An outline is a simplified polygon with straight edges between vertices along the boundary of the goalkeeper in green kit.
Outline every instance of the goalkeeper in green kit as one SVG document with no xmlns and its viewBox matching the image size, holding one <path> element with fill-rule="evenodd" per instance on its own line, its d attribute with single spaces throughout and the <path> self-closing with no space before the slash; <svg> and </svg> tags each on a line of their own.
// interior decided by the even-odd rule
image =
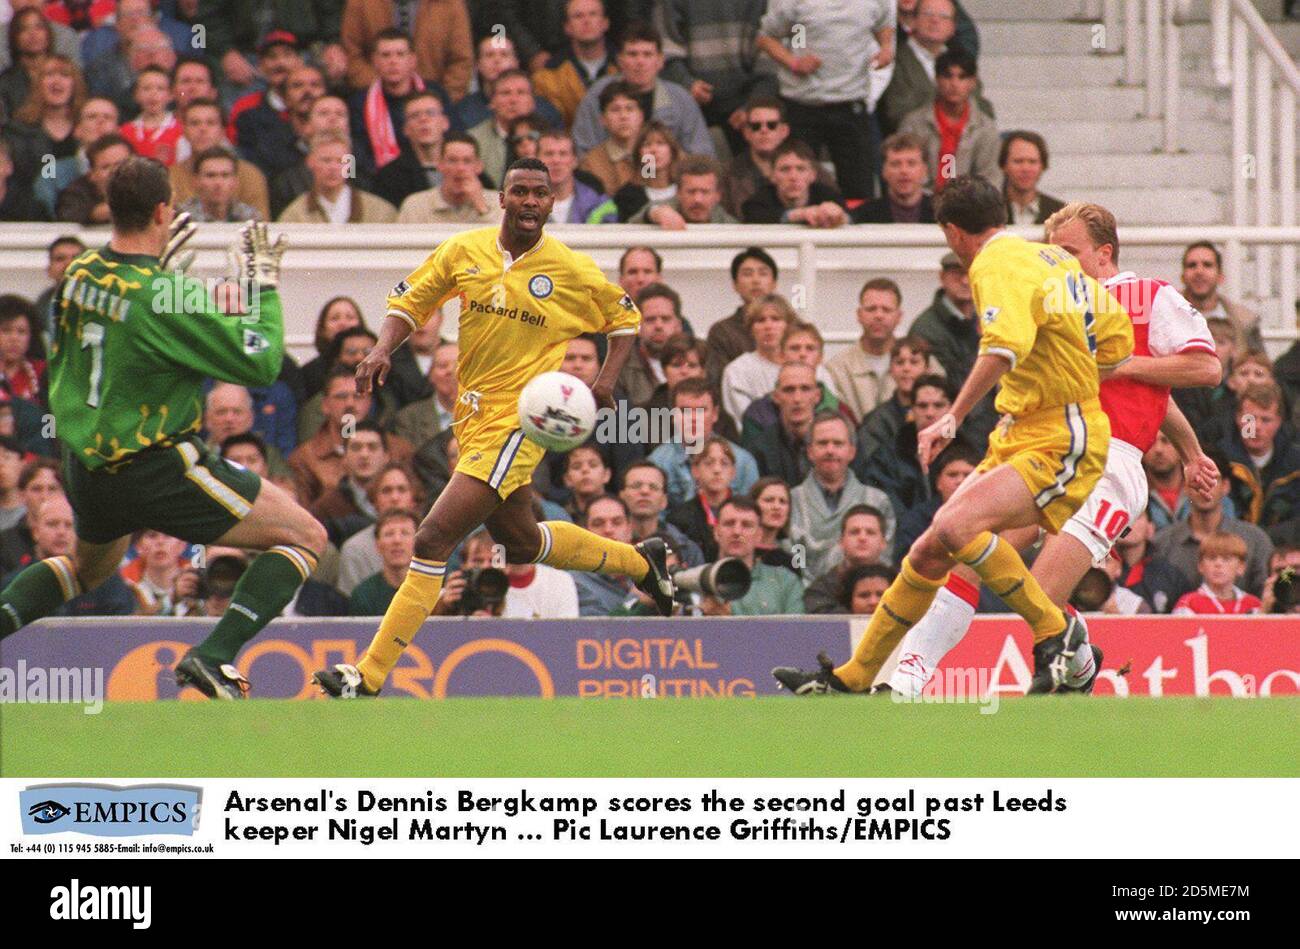
<svg viewBox="0 0 1300 949">
<path fill-rule="evenodd" d="M 150 528 L 197 544 L 219 544 L 261 551 L 235 587 L 229 608 L 206 640 L 185 654 L 175 669 L 178 686 L 193 686 L 212 699 L 243 698 L 249 684 L 233 665 L 238 650 L 286 606 L 313 570 L 327 540 L 325 529 L 280 488 L 210 452 L 200 438 L 203 384 L 208 377 L 248 386 L 270 385 L 277 378 L 283 357 L 283 321 L 277 288 L 284 238 L 272 246 L 264 225 L 245 224 L 238 249 L 242 285 L 254 287 L 249 314 L 229 316 L 219 311 L 200 282 L 167 268 L 194 231 L 185 215 L 174 219 L 168 171 L 154 160 L 132 157 L 114 171 L 107 188 L 113 232 L 107 246 L 82 253 L 68 267 L 55 296 L 55 329 L 49 366 L 50 403 L 62 448 L 65 485 L 76 518 L 76 557 L 52 557 L 29 566 L 0 593 L 0 639 L 57 609 L 64 603 L 104 582 L 117 570 L 133 532 Z"/>
</svg>

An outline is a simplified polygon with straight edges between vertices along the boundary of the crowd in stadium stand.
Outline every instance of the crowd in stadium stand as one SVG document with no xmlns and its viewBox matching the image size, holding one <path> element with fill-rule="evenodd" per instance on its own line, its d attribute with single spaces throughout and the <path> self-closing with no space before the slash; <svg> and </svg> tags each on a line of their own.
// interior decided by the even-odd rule
<svg viewBox="0 0 1300 949">
<path fill-rule="evenodd" d="M 820 228 L 934 221 L 932 197 L 955 174 L 979 174 L 1005 190 L 1008 224 L 1042 224 L 1062 203 L 1038 190 L 1049 147 L 1033 130 L 1000 131 L 979 83 L 977 26 L 955 0 L 362 0 L 31 0 L 13 0 L 0 59 L 0 221 L 60 221 L 86 228 L 108 224 L 104 186 L 115 165 L 134 152 L 169 165 L 177 204 L 199 221 L 497 223 L 496 190 L 511 160 L 536 156 L 549 167 L 556 199 L 551 221 L 595 226 L 788 223 Z M 618 278 L 644 314 L 639 340 L 619 382 L 619 420 L 570 453 L 547 455 L 534 480 L 540 517 L 570 519 L 621 541 L 660 534 L 683 565 L 737 556 L 753 568 L 750 593 L 728 604 L 705 596 L 692 608 L 708 615 L 871 612 L 907 548 L 980 460 L 997 416 L 986 400 L 927 473 L 916 462 L 916 432 L 945 413 L 976 357 L 979 331 L 965 269 L 953 254 L 943 258 L 932 300 L 905 301 L 893 280 L 865 273 L 856 313 L 861 339 L 825 360 L 822 334 L 781 295 L 778 264 L 759 246 L 732 260 L 733 313 L 687 313 L 653 245 L 624 252 Z M 376 397 L 356 394 L 352 372 L 377 338 L 375 305 L 339 297 L 319 301 L 314 358 L 300 366 L 288 356 L 274 385 L 252 390 L 219 381 L 208 390 L 203 433 L 214 449 L 290 490 L 329 530 L 331 548 L 286 615 L 382 615 L 411 558 L 416 525 L 455 468 L 456 347 L 436 317 L 395 354 L 389 381 Z M 1207 502 L 1184 491 L 1182 463 L 1163 435 L 1145 457 L 1151 505 L 1075 594 L 1079 609 L 1120 613 L 1272 608 L 1274 577 L 1300 562 L 1300 342 L 1274 363 L 1265 355 L 1256 315 L 1224 296 L 1220 251 L 1203 241 L 1184 250 L 1181 292 L 1207 316 L 1225 372 L 1222 385 L 1175 396 L 1223 473 L 1216 497 Z M 45 361 L 54 285 L 83 244 L 71 235 L 49 245 L 49 286 L 36 300 L 0 295 L 0 583 L 34 559 L 66 553 L 75 540 L 46 409 Z M 174 538 L 143 531 L 117 578 L 65 607 L 68 614 L 221 614 L 247 559 L 239 549 L 192 549 Z M 505 616 L 649 615 L 653 611 L 628 580 L 510 564 Z M 605 354 L 603 338 L 572 340 L 562 368 L 591 383 Z M 479 533 L 465 542 L 451 567 L 460 572 L 493 563 L 491 538 Z M 454 571 L 437 611 L 454 613 L 467 585 Z M 634 409 L 676 424 L 628 432 Z M 987 591 L 980 609 L 1004 609 Z"/>
</svg>

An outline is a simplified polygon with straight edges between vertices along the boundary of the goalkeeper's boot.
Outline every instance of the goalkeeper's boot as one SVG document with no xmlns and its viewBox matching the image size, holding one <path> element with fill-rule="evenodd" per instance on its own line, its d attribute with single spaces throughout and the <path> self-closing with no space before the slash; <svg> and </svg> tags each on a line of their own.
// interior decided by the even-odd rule
<svg viewBox="0 0 1300 949">
<path fill-rule="evenodd" d="M 1057 694 L 1071 693 L 1088 695 L 1092 693 L 1097 678 L 1100 671 L 1103 659 L 1103 651 L 1096 645 L 1088 642 L 1087 646 L 1092 652 L 1092 666 L 1081 684 L 1073 684 L 1074 676 L 1068 682 L 1057 689 Z"/>
<path fill-rule="evenodd" d="M 201 656 L 191 649 L 182 658 L 175 668 L 175 680 L 178 687 L 190 686 L 197 689 L 210 699 L 225 700 L 245 699 L 250 688 L 250 682 L 231 664 L 217 664 Z"/>
<path fill-rule="evenodd" d="M 1087 631 L 1081 619 L 1074 615 L 1066 615 L 1067 625 L 1063 631 L 1036 644 L 1033 649 L 1034 671 L 1027 695 L 1050 694 L 1067 684 L 1070 678 L 1070 661 L 1076 651 L 1086 643 Z"/>
<path fill-rule="evenodd" d="M 333 698 L 348 699 L 377 697 L 379 690 L 370 688 L 365 684 L 363 676 L 355 666 L 348 664 L 337 664 L 329 669 L 314 673 L 313 679 L 325 694 Z"/>
<path fill-rule="evenodd" d="M 792 667 L 777 667 L 772 670 L 772 674 L 779 684 L 797 696 L 820 695 L 835 693 L 851 693 L 852 691 L 834 672 L 835 665 L 825 653 L 821 652 L 817 657 L 819 669 L 813 672 Z"/>
<path fill-rule="evenodd" d="M 675 604 L 674 596 L 676 588 L 667 566 L 667 546 L 661 538 L 651 537 L 635 545 L 635 549 L 643 556 L 649 565 L 649 569 L 645 576 L 636 582 L 636 587 L 652 598 L 660 615 L 666 617 L 673 615 Z"/>
</svg>

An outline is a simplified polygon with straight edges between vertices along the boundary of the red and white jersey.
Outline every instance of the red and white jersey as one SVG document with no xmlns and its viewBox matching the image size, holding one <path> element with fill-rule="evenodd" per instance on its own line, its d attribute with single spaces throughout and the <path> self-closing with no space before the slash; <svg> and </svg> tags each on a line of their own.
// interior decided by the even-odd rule
<svg viewBox="0 0 1300 949">
<path fill-rule="evenodd" d="M 1231 596 L 1227 599 L 1219 598 L 1206 584 L 1202 584 L 1196 591 L 1183 595 L 1177 603 L 1172 613 L 1176 615 L 1252 614 L 1260 612 L 1262 605 L 1261 600 L 1233 586 Z"/>
<path fill-rule="evenodd" d="M 1215 347 L 1205 319 L 1181 294 L 1164 281 L 1139 277 L 1129 271 L 1104 280 L 1104 285 L 1127 311 L 1133 324 L 1134 355 L 1158 357 L 1198 351 L 1214 353 Z M 1134 380 L 1113 378 L 1101 382 L 1100 399 L 1111 425 L 1111 437 L 1128 443 L 1143 453 L 1153 444 L 1166 413 L 1170 388 Z"/>
</svg>

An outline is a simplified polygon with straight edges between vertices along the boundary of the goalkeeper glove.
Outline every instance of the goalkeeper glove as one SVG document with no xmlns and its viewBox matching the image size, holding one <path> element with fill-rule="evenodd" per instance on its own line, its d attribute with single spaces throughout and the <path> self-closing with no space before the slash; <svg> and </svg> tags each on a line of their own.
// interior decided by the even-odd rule
<svg viewBox="0 0 1300 949">
<path fill-rule="evenodd" d="M 265 223 L 249 221 L 240 229 L 240 244 L 242 252 L 242 276 L 255 282 L 260 286 L 277 289 L 281 266 L 281 259 L 287 246 L 287 236 L 281 235 L 272 244 Z"/>
<path fill-rule="evenodd" d="M 175 216 L 168 230 L 168 240 L 160 257 L 160 267 L 184 274 L 193 263 L 195 256 L 193 250 L 184 254 L 179 254 L 181 249 L 197 231 L 197 225 L 191 222 L 191 215 L 187 212 Z"/>
</svg>

